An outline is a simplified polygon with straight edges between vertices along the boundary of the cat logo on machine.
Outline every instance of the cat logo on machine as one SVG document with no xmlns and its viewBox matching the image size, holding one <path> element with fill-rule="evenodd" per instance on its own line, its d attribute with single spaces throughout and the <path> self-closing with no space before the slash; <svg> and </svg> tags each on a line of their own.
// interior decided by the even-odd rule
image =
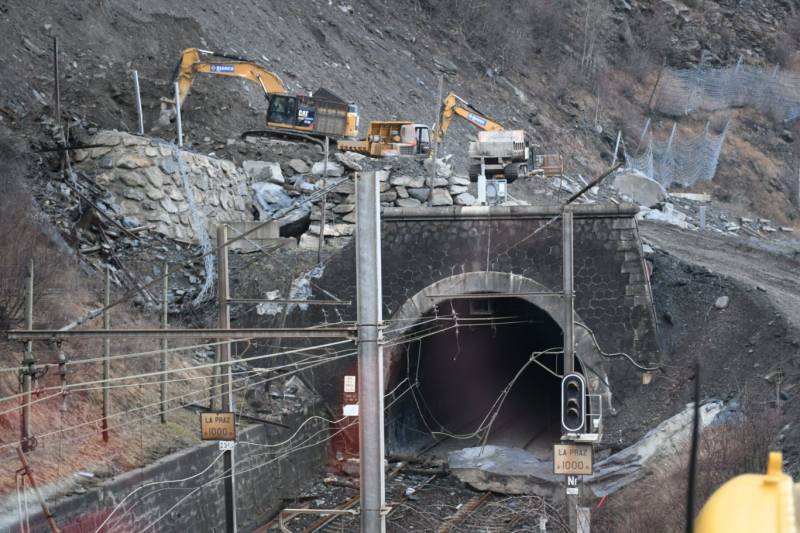
<svg viewBox="0 0 800 533">
<path fill-rule="evenodd" d="M 234 72 L 235 68 L 233 65 L 221 64 L 212 64 L 210 68 L 211 68 L 211 72 L 223 73 L 230 72 Z"/>
</svg>

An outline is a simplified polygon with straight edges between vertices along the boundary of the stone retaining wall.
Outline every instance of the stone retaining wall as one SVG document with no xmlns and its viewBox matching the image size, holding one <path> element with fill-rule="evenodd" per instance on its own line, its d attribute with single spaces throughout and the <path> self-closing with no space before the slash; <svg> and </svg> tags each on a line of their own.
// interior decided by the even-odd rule
<svg viewBox="0 0 800 533">
<path fill-rule="evenodd" d="M 127 225 L 148 225 L 161 234 L 181 240 L 190 241 L 195 240 L 195 231 L 192 226 L 190 206 L 181 177 L 181 168 L 187 174 L 199 213 L 208 230 L 219 221 L 229 222 L 251 220 L 251 195 L 247 175 L 231 162 L 180 150 L 163 141 L 116 131 L 102 131 L 89 140 L 89 144 L 104 146 L 74 151 L 75 167 L 94 177 L 96 184 L 108 192 L 104 202 L 126 220 Z"/>
<path fill-rule="evenodd" d="M 49 502 L 51 511 L 63 533 L 93 533 L 114 510 L 111 521 L 114 531 L 139 531 L 158 520 L 152 531 L 183 531 L 187 532 L 224 531 L 225 520 L 224 495 L 224 465 L 219 452 L 217 442 L 208 443 L 167 456 L 144 468 L 122 474 L 83 494 Z M 251 531 L 266 522 L 285 505 L 285 501 L 297 496 L 320 476 L 327 458 L 326 425 L 320 420 L 311 420 L 287 444 L 273 448 L 263 447 L 287 440 L 307 418 L 314 414 L 321 415 L 318 407 L 286 416 L 283 421 L 289 429 L 268 425 L 255 425 L 239 430 L 239 442 L 236 448 L 236 497 L 238 526 L 243 531 Z M 46 533 L 50 531 L 40 509 L 35 505 L 31 519 L 31 532 Z M 145 487 L 134 494 L 115 512 L 115 507 L 130 493 L 140 487 Z M 184 483 L 173 481 L 188 478 Z M 8 531 L 18 531 L 14 525 Z M 186 495 L 191 496 L 179 504 Z"/>
</svg>

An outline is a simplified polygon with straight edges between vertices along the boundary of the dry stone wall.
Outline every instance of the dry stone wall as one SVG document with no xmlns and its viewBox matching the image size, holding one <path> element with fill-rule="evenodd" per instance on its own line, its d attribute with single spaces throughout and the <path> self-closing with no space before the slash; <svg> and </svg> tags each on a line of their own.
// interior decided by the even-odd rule
<svg viewBox="0 0 800 533">
<path fill-rule="evenodd" d="M 129 227 L 145 226 L 168 237 L 184 241 L 198 242 L 191 206 L 196 205 L 199 221 L 211 236 L 217 222 L 253 221 L 255 212 L 261 221 L 276 215 L 282 236 L 298 237 L 301 248 L 317 249 L 321 232 L 328 246 L 343 247 L 354 234 L 355 214 L 354 173 L 362 171 L 379 170 L 381 206 L 386 207 L 419 207 L 430 204 L 435 207 L 466 206 L 476 203 L 467 177 L 454 175 L 450 164 L 444 160 L 437 161 L 437 175 L 431 184 L 430 160 L 423 163 L 414 158 L 372 159 L 353 153 L 336 153 L 328 163 L 327 180 L 323 176 L 323 161 L 293 159 L 282 164 L 266 161 L 245 161 L 241 168 L 229 161 L 181 150 L 164 141 L 116 131 L 101 131 L 87 142 L 95 147 L 74 151 L 76 169 L 90 176 L 105 193 L 103 203 Z M 334 182 L 339 184 L 323 198 L 318 192 Z M 288 215 L 280 215 L 293 205 L 300 205 Z M 191 184 L 192 203 L 188 197 L 187 184 Z M 322 231 L 322 207 L 326 209 Z M 188 178 L 184 184 L 182 173 Z"/>
<path fill-rule="evenodd" d="M 231 162 L 178 149 L 166 142 L 116 131 L 101 131 L 88 142 L 98 147 L 75 151 L 74 158 L 77 168 L 94 177 L 96 184 L 107 192 L 105 200 L 129 225 L 146 225 L 167 237 L 193 242 L 196 237 L 191 218 L 190 205 L 180 172 L 186 172 L 200 217 L 208 229 L 220 221 L 227 222 L 251 220 L 251 193 L 247 175 Z"/>
</svg>

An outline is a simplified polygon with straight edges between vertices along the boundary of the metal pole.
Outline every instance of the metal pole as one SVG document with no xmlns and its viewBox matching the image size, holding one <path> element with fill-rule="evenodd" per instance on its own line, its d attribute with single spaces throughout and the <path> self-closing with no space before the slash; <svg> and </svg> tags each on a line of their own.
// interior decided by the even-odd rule
<svg viewBox="0 0 800 533">
<path fill-rule="evenodd" d="M 103 367 L 103 377 L 102 414 L 103 416 L 101 424 L 102 430 L 102 438 L 104 442 L 109 442 L 108 421 L 110 401 L 109 394 L 110 364 L 110 338 L 106 337 L 103 341 L 104 352 Z M 104 307 L 110 305 L 110 267 L 106 264 L 105 277 L 105 290 Z M 111 330 L 111 323 L 110 310 L 103 311 L 103 325 L 106 330 Z"/>
<path fill-rule="evenodd" d="M 562 216 L 563 260 L 564 322 L 563 326 L 564 358 L 564 374 L 574 372 L 574 303 L 573 278 L 573 213 L 570 207 L 565 207 Z"/>
<path fill-rule="evenodd" d="M 58 54 L 58 41 L 56 37 L 53 37 L 53 49 L 54 71 L 54 78 L 55 120 L 57 125 L 61 126 L 61 116 L 60 93 L 60 80 Z"/>
<path fill-rule="evenodd" d="M 23 367 L 21 371 L 22 375 L 23 401 L 21 423 L 21 435 L 22 451 L 27 452 L 33 449 L 30 442 L 31 434 L 31 387 L 32 377 L 34 373 L 34 359 L 32 351 L 33 342 L 29 341 L 26 347 L 23 358 Z M 33 300 L 34 278 L 34 265 L 32 257 L 28 263 L 28 271 L 26 292 L 25 311 L 26 329 L 33 330 Z"/>
<path fill-rule="evenodd" d="M 658 73 L 657 78 L 652 90 L 649 98 L 647 107 L 648 113 L 652 111 L 654 103 L 654 98 L 662 76 L 664 70 L 666 66 L 666 57 L 664 57 L 662 61 L 662 65 Z"/>
<path fill-rule="evenodd" d="M 179 82 L 174 82 L 174 95 L 176 115 L 177 138 L 177 146 L 182 149 L 183 143 L 183 136 L 181 116 L 181 110 L 180 93 Z"/>
<path fill-rule="evenodd" d="M 361 531 L 365 533 L 384 533 L 386 528 L 384 511 L 385 499 L 383 410 L 383 350 L 379 343 L 382 325 L 382 312 L 380 218 L 378 181 L 374 172 L 365 172 L 356 175 L 356 204 L 357 214 L 356 237 L 357 255 L 358 361 L 360 475 Z"/>
<path fill-rule="evenodd" d="M 570 206 L 565 206 L 562 215 L 563 264 L 564 320 L 563 327 L 564 375 L 575 372 L 574 357 L 574 305 L 573 274 L 573 213 Z M 577 510 L 578 501 L 575 495 L 567 494 L 567 507 L 569 526 L 569 531 L 577 532 L 578 523 Z"/>
<path fill-rule="evenodd" d="M 138 71 L 134 69 L 133 74 L 133 78 L 135 94 L 136 109 L 138 118 L 138 131 L 139 135 L 144 135 L 144 124 L 142 107 L 139 80 Z"/>
<path fill-rule="evenodd" d="M 438 139 L 433 144 L 431 153 L 432 159 L 430 183 L 428 202 L 429 207 L 433 205 L 434 182 L 437 174 L 436 170 L 438 151 Z M 443 89 L 443 75 L 439 75 L 437 106 L 435 108 L 435 113 L 434 132 L 438 132 L 439 125 L 440 111 L 442 105 Z"/>
<path fill-rule="evenodd" d="M 230 317 L 228 301 L 229 286 L 228 267 L 227 226 L 220 224 L 217 229 L 218 265 L 219 329 L 230 329 Z M 234 449 L 224 451 L 225 496 L 226 533 L 233 533 L 237 531 L 236 515 L 235 474 L 235 464 Z M 222 412 L 230 412 L 235 410 L 232 387 L 232 379 L 230 359 L 230 344 L 224 343 L 219 345 L 220 362 L 222 362 L 221 371 L 224 375 L 222 382 Z M 226 337 L 220 341 L 228 341 Z"/>
<path fill-rule="evenodd" d="M 643 129 L 636 147 L 635 154 L 638 154 L 641 145 L 649 128 L 651 120 L 652 119 L 648 118 Z"/>
<path fill-rule="evenodd" d="M 322 263 L 322 252 L 324 244 L 324 238 L 326 218 L 326 210 L 327 190 L 323 195 L 322 199 L 321 210 L 320 230 L 318 248 L 317 261 L 318 265 Z M 328 185 L 327 181 L 329 154 L 329 138 L 326 135 L 324 145 L 324 155 L 323 178 L 324 188 Z"/>
<path fill-rule="evenodd" d="M 22 465 L 23 475 L 27 475 L 32 488 L 33 488 L 48 524 L 53 533 L 59 533 L 60 529 L 58 528 L 53 516 L 48 507 L 38 487 L 31 468 L 28 463 L 22 450 L 18 447 L 16 451 Z"/>
<path fill-rule="evenodd" d="M 619 130 L 615 145 L 613 158 L 611 166 L 613 167 L 616 163 L 618 158 L 618 154 L 619 146 L 621 139 L 621 130 Z"/>
<path fill-rule="evenodd" d="M 163 329 L 167 329 L 168 325 L 168 275 L 169 264 L 164 262 L 163 272 L 165 275 L 163 279 L 162 296 L 162 325 Z M 167 393 L 166 374 L 164 374 L 160 386 L 160 420 L 162 424 L 166 424 Z M 161 342 L 160 370 L 163 374 L 167 371 L 167 358 L 168 340 L 162 337 Z"/>
</svg>

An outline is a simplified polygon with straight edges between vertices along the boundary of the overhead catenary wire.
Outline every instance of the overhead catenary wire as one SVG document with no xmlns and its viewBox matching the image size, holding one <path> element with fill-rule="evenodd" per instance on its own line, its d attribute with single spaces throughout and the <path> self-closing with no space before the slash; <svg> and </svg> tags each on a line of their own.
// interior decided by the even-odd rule
<svg viewBox="0 0 800 533">
<path fill-rule="evenodd" d="M 404 336 L 389 337 L 383 346 L 390 347 L 414 341 L 451 330 L 460 326 L 456 324 L 443 328 L 430 328 Z M 203 379 L 209 379 L 206 375 L 164 380 L 154 380 L 125 384 L 107 385 L 111 388 L 126 388 Z M 468 320 L 475 321 L 461 325 L 465 327 L 476 326 L 491 326 L 525 323 L 528 321 L 505 321 L 492 318 L 460 318 L 461 321 Z M 78 382 L 67 386 L 67 392 L 83 392 L 103 389 L 104 379 L 87 382 Z M 286 355 L 290 352 L 307 355 L 306 351 L 320 349 L 318 345 L 272 354 L 236 359 L 232 360 L 230 364 L 246 362 L 256 359 Z M 64 392 L 64 386 L 45 387 L 38 389 L 39 393 L 49 390 L 58 390 L 59 392 L 33 400 L 26 405 L 30 405 L 63 396 Z M 117 377 L 114 381 L 124 381 L 141 377 L 162 375 L 166 372 L 158 372 Z M 219 365 L 223 363 L 212 363 L 205 365 L 197 365 L 174 369 L 171 373 L 176 373 L 180 371 L 189 371 Z M 234 374 L 244 373 L 248 374 L 270 371 L 273 367 L 255 367 L 246 371 L 240 372 Z M 313 358 L 322 358 L 339 354 L 349 350 L 340 350 L 324 354 L 314 355 Z M 439 320 L 451 320 L 451 316 L 432 318 L 423 323 L 427 323 Z M 4 411 L 0 411 L 0 415 L 19 410 L 19 404 Z M 0 403 L 18 398 L 20 393 L 6 398 L 0 399 Z M 80 387 L 89 384 L 99 385 L 95 387 Z M 298 363 L 292 363 L 284 366 L 292 366 Z M 515 317 L 499 317 L 509 319 Z M 348 343 L 351 341 L 343 341 L 340 343 Z"/>
<path fill-rule="evenodd" d="M 355 352 L 351 352 L 339 356 L 325 359 L 321 361 L 317 360 L 303 367 L 299 367 L 294 370 L 278 375 L 266 378 L 257 382 L 257 384 L 262 384 L 313 368 L 337 360 L 355 355 Z M 152 407 L 158 407 L 162 403 L 159 401 L 132 409 L 125 412 L 113 413 L 108 417 L 111 418 L 117 416 L 128 416 L 133 412 L 140 411 Z M 99 423 L 103 417 L 73 425 L 63 430 L 63 432 L 73 431 L 73 430 Z M 207 388 L 187 393 L 180 396 L 171 397 L 168 402 L 173 402 L 189 396 L 200 394 L 206 390 L 215 389 L 218 387 L 207 387 Z M 141 419 L 154 417 L 162 414 L 161 409 L 158 412 L 138 418 L 132 419 L 122 424 L 116 425 L 114 429 L 118 429 L 127 425 L 137 422 Z M 36 436 L 40 440 L 58 434 L 62 433 L 62 430 L 56 430 Z M 19 442 L 14 442 L 0 445 L 0 449 L 19 446 Z M 167 409 L 162 412 L 166 413 L 185 407 L 182 404 L 173 408 Z M 217 393 L 199 399 L 206 400 L 215 397 L 220 397 L 222 393 Z M 297 363 L 289 363 L 280 368 L 297 367 Z M 246 386 L 233 389 L 235 392 L 246 389 Z M 237 383 L 247 378 L 238 378 Z M 83 435 L 77 438 L 82 438 L 86 436 Z M 136 387 L 141 384 L 135 384 Z"/>
<path fill-rule="evenodd" d="M 319 441 L 306 445 L 298 446 L 275 457 L 264 463 L 245 469 L 237 469 L 237 476 L 240 476 L 250 471 L 265 467 L 298 451 L 319 445 L 332 439 L 346 430 L 353 426 L 358 422 L 354 421 Z M 178 501 L 171 507 L 137 533 L 144 533 L 154 526 L 181 504 L 200 490 L 211 484 L 219 482 L 232 475 L 226 470 L 223 475 L 209 481 L 197 487 Z M 402 394 L 384 407 L 385 410 L 395 403 L 402 396 Z M 248 457 L 246 460 L 251 460 L 266 454 L 257 454 Z M 315 436 L 321 432 L 319 432 L 313 435 Z M 95 533 L 99 533 L 98 529 Z"/>
<path fill-rule="evenodd" d="M 340 340 L 312 347 L 305 347 L 274 353 L 259 355 L 241 359 L 236 359 L 226 362 L 222 362 L 206 363 L 189 367 L 175 368 L 125 376 L 119 376 L 107 379 L 78 382 L 67 385 L 68 390 L 81 386 L 123 381 L 140 378 L 185 372 L 209 368 L 213 368 L 227 366 L 243 362 L 248 362 L 258 360 L 262 360 L 302 352 L 311 349 L 319 349 L 353 342 L 350 340 Z M 26 395 L 23 393 L 0 398 L 0 402 L 11 400 Z M 39 391 L 56 390 L 61 390 L 61 385 L 57 386 L 45 387 L 39 389 Z"/>
</svg>

